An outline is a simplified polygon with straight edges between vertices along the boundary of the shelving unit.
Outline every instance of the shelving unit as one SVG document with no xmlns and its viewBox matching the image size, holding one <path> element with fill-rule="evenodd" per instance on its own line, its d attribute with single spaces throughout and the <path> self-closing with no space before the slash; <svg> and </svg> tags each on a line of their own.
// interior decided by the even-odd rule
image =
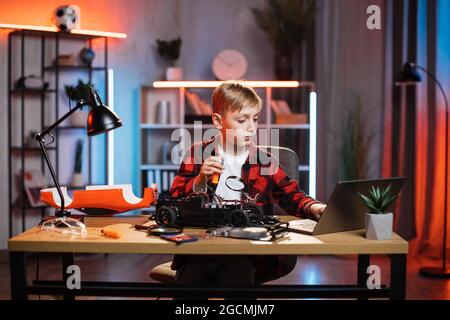
<svg viewBox="0 0 450 320">
<path fill-rule="evenodd" d="M 41 216 L 45 215 L 46 207 L 31 207 L 26 201 L 24 174 L 31 157 L 35 158 L 33 163 L 40 162 L 39 168 L 45 177 L 49 177 L 46 173 L 47 169 L 39 147 L 25 146 L 25 131 L 31 129 L 26 126 L 30 116 L 25 111 L 26 102 L 40 100 L 40 106 L 38 111 L 40 119 L 40 126 L 32 128 L 41 132 L 51 123 L 62 116 L 66 111 L 60 109 L 61 74 L 68 72 L 81 71 L 87 73 L 83 75 L 91 84 L 94 72 L 104 72 L 104 101 L 108 101 L 108 37 L 114 37 L 123 38 L 123 34 L 101 33 L 96 31 L 78 30 L 79 33 L 60 32 L 52 27 L 29 26 L 0 24 L 0 28 L 13 29 L 8 35 L 8 84 L 7 88 L 8 96 L 8 122 L 9 176 L 9 236 L 13 235 L 14 212 L 18 210 L 21 214 L 22 230 L 26 230 L 26 210 L 41 210 Z M 92 48 L 92 40 L 97 39 L 103 40 L 103 65 L 99 66 L 86 65 L 68 66 L 48 62 L 48 55 L 52 57 L 51 61 L 58 57 L 64 44 L 63 39 L 81 41 L 85 47 Z M 39 76 L 47 81 L 51 77 L 50 89 L 40 90 L 15 88 L 15 83 L 18 78 L 27 76 L 31 73 L 26 70 L 25 64 L 27 51 L 26 45 L 40 40 L 40 52 L 32 52 L 37 58 L 30 63 L 35 69 L 39 68 Z M 50 152 L 57 176 L 60 176 L 59 159 L 63 154 L 60 149 L 61 132 L 65 132 L 69 130 L 81 132 L 87 128 L 83 127 L 66 125 L 55 129 L 53 144 L 46 149 Z M 88 138 L 87 142 L 88 184 L 92 184 L 92 160 L 93 150 Z M 18 172 L 13 171 L 13 165 L 18 163 L 20 172 L 17 182 L 17 188 L 13 188 L 13 180 Z M 20 130 L 19 139 L 19 145 L 13 143 L 14 134 L 12 129 Z M 108 149 L 108 139 L 105 139 L 105 159 Z M 105 181 L 108 176 L 108 167 L 105 165 Z M 55 46 L 53 53 L 47 50 L 51 45 Z M 19 102 L 17 108 L 13 108 L 13 103 Z M 20 115 L 19 119 L 13 117 L 16 113 Z M 73 79 L 75 83 L 79 75 Z M 53 114 L 49 121 L 49 114 Z M 53 105 L 49 105 L 53 99 Z"/>
<path fill-rule="evenodd" d="M 192 130 L 196 125 L 189 123 L 185 123 L 185 116 L 187 112 L 185 94 L 187 89 L 208 90 L 207 96 L 211 95 L 213 89 L 219 85 L 221 81 L 155 81 L 152 86 L 145 86 L 141 88 L 140 126 L 141 148 L 140 154 L 141 188 L 153 182 L 159 182 L 159 192 L 167 192 L 171 184 L 170 175 L 174 176 L 179 168 L 179 164 L 165 163 L 156 156 L 160 154 L 161 147 L 170 140 L 171 135 L 178 129 Z M 279 129 L 280 133 L 294 131 L 294 135 L 308 134 L 306 140 L 308 144 L 307 151 L 295 150 L 299 155 L 300 161 L 299 172 L 307 177 L 307 181 L 300 181 L 300 186 L 314 197 L 316 190 L 316 128 L 317 96 L 315 90 L 315 84 L 311 82 L 285 81 L 246 81 L 247 84 L 260 91 L 264 102 L 260 123 L 257 129 Z M 278 90 L 305 90 L 309 91 L 308 123 L 292 124 L 273 124 L 273 112 L 270 104 L 275 87 Z M 171 107 L 171 113 L 174 117 L 170 123 L 148 123 L 147 119 L 157 119 L 153 116 L 148 115 L 152 112 L 156 112 L 157 103 L 162 100 L 169 100 Z M 201 130 L 215 129 L 213 125 L 201 123 Z M 280 146 L 285 146 L 288 141 L 279 141 Z M 163 175 L 169 175 L 169 178 L 163 178 Z M 163 179 L 167 180 L 165 185 Z M 180 142 L 175 140 L 175 144 Z"/>
</svg>

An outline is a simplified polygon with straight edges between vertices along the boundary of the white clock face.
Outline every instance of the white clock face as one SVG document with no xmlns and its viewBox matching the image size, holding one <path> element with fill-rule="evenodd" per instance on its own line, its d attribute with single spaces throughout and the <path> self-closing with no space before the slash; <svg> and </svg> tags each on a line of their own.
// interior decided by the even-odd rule
<svg viewBox="0 0 450 320">
<path fill-rule="evenodd" d="M 222 51 L 217 54 L 213 60 L 212 65 L 212 70 L 215 76 L 220 80 L 235 80 L 242 79 L 245 75 L 247 70 L 248 64 L 247 60 L 244 54 L 239 51 L 232 49 L 228 49 Z"/>
</svg>

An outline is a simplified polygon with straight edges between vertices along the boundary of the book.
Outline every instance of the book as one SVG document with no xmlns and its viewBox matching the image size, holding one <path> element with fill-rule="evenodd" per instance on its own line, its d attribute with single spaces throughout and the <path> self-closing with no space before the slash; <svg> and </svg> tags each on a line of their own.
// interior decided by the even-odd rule
<svg viewBox="0 0 450 320">
<path fill-rule="evenodd" d="M 158 188 L 159 193 L 160 192 L 163 191 L 161 181 L 161 170 L 159 169 L 155 169 L 154 172 L 155 178 L 155 182 Z"/>
<path fill-rule="evenodd" d="M 282 100 L 277 100 L 277 104 L 278 108 L 280 114 L 291 114 L 292 112 L 287 102 L 288 101 Z"/>
<path fill-rule="evenodd" d="M 276 100 L 271 100 L 271 107 L 275 114 L 279 114 L 280 113 L 277 102 Z"/>
<path fill-rule="evenodd" d="M 186 90 L 186 92 L 185 92 L 188 102 L 191 107 L 191 108 L 194 113 L 194 115 L 211 115 L 212 113 L 212 109 L 211 105 L 200 98 L 196 93 L 190 92 Z"/>
<path fill-rule="evenodd" d="M 168 173 L 169 172 L 165 170 L 163 171 L 162 172 L 162 186 L 161 190 L 163 191 L 167 191 L 169 188 Z"/>
<path fill-rule="evenodd" d="M 195 94 L 190 92 L 191 91 L 186 90 L 185 93 L 186 97 L 191 108 L 195 115 L 201 115 L 202 113 L 202 112 L 198 103 L 198 101 Z"/>
<path fill-rule="evenodd" d="M 154 183 L 155 183 L 154 174 L 153 170 L 147 170 L 147 185 L 150 186 Z"/>
<path fill-rule="evenodd" d="M 176 173 L 178 173 L 174 171 L 170 171 L 169 174 L 169 187 L 171 187 L 174 179 L 175 179 Z"/>
</svg>

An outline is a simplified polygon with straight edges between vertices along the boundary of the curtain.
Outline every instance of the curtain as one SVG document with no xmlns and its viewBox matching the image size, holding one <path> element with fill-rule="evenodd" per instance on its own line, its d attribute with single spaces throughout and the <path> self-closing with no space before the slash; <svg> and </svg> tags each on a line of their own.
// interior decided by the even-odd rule
<svg viewBox="0 0 450 320">
<path fill-rule="evenodd" d="M 319 200 L 327 201 L 337 182 L 341 179 L 340 172 L 342 167 L 341 144 L 345 138 L 344 127 L 345 122 L 354 101 L 353 97 L 361 95 L 366 115 L 365 120 L 374 134 L 366 155 L 368 167 L 364 178 L 376 178 L 381 176 L 381 154 L 383 123 L 383 92 L 384 76 L 383 72 L 384 42 L 384 33 L 380 30 L 369 30 L 366 26 L 367 15 L 366 10 L 369 5 L 378 5 L 383 10 L 385 3 L 381 0 L 316 0 L 317 11 L 315 37 L 315 80 L 317 85 L 318 101 L 317 162 L 317 194 Z"/>
<path fill-rule="evenodd" d="M 450 9 L 450 1 L 442 0 L 397 0 L 387 2 L 385 13 L 387 17 L 386 44 L 384 124 L 383 165 L 382 170 L 383 176 L 407 176 L 407 182 L 396 207 L 395 230 L 402 236 L 410 240 L 412 254 L 425 254 L 430 257 L 439 257 L 442 251 L 442 242 L 444 226 L 444 195 L 445 109 L 443 97 L 433 81 L 422 72 L 422 82 L 415 86 L 393 86 L 393 78 L 401 69 L 404 62 L 408 61 L 415 62 L 429 70 L 440 80 L 446 92 L 450 89 L 450 56 L 449 52 L 450 42 L 448 35 L 450 28 L 446 14 Z"/>
</svg>

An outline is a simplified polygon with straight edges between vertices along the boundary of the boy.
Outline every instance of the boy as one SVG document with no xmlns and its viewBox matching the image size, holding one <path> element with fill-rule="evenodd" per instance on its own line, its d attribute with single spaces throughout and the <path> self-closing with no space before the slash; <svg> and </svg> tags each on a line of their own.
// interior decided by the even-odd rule
<svg viewBox="0 0 450 320">
<path fill-rule="evenodd" d="M 277 202 L 282 208 L 292 215 L 318 220 L 326 206 L 310 197 L 300 190 L 297 182 L 290 179 L 279 165 L 260 161 L 262 152 L 251 140 L 256 133 L 262 105 L 261 100 L 253 89 L 239 82 L 228 81 L 216 88 L 212 96 L 213 113 L 212 118 L 214 125 L 220 132 L 210 140 L 194 144 L 186 155 L 174 180 L 170 192 L 172 197 L 184 197 L 193 192 L 207 192 L 207 186 L 213 175 L 220 175 L 215 191 L 216 194 L 227 200 L 241 199 L 241 192 L 230 190 L 225 184 L 226 177 L 239 176 L 248 187 L 247 191 L 252 198 L 258 194 L 257 204 L 262 206 L 265 214 L 271 214 L 273 210 L 273 203 Z M 225 285 L 247 285 L 266 282 L 283 276 L 292 271 L 297 260 L 297 256 L 203 256 L 199 255 L 181 256 L 176 255 L 172 264 L 172 269 L 177 270 L 175 282 L 186 284 L 208 284 L 215 283 Z M 266 160 L 270 156 L 265 152 Z"/>
</svg>

